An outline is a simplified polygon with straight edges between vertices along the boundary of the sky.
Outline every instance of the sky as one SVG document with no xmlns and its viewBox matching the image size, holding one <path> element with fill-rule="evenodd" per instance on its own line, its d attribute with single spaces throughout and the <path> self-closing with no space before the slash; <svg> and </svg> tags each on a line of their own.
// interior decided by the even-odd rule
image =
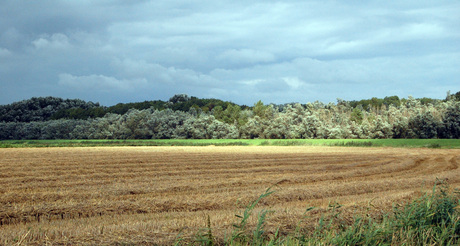
<svg viewBox="0 0 460 246">
<path fill-rule="evenodd" d="M 7 104 L 33 97 L 48 96 L 83 99 L 109 106 L 122 102 L 139 102 L 149 100 L 167 100 L 175 94 L 185 94 L 202 98 L 215 98 L 251 106 L 260 99 L 265 103 L 315 102 L 336 102 L 337 97 L 348 101 L 387 96 L 445 98 L 447 91 L 460 92 L 460 1 L 444 0 L 371 1 L 287 0 L 283 1 L 233 0 L 229 1 L 209 0 L 165 0 L 145 1 L 101 0 L 97 1 L 83 0 L 0 0 L 0 104 Z"/>
</svg>

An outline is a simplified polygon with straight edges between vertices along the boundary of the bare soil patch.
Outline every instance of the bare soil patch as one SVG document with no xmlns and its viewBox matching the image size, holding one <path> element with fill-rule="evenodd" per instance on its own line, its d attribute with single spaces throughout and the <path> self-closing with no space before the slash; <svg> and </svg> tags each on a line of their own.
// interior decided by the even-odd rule
<svg viewBox="0 0 460 246">
<path fill-rule="evenodd" d="M 393 204 L 402 202 L 421 192 L 432 188 L 436 179 L 447 179 L 451 186 L 460 188 L 460 150 L 376 148 L 304 147 L 251 146 L 247 147 L 211 147 L 125 147 L 0 149 L 0 244 L 11 244 L 18 243 L 34 245 L 52 244 L 104 244 L 123 243 L 150 244 L 156 243 L 165 244 L 173 242 L 179 233 L 186 239 L 206 225 L 206 219 L 209 214 L 216 235 L 224 236 L 246 204 L 255 199 L 268 188 L 273 186 L 276 192 L 262 201 L 261 206 L 273 210 L 268 221 L 269 229 L 280 227 L 281 231 L 287 233 L 297 227 L 307 207 L 314 206 L 324 209 L 331 201 L 343 204 L 345 213 L 362 212 L 370 207 L 375 211 L 390 209 Z M 308 219 L 301 223 L 311 223 L 322 209 Z"/>
</svg>

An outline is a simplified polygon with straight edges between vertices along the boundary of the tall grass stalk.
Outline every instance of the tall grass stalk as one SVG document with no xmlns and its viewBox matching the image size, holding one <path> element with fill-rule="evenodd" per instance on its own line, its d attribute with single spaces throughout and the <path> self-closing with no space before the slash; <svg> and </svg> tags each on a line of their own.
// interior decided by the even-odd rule
<svg viewBox="0 0 460 246">
<path fill-rule="evenodd" d="M 244 244 L 249 242 L 249 239 L 247 231 L 247 224 L 250 217 L 254 209 L 259 202 L 264 198 L 268 196 L 274 192 L 269 188 L 254 201 L 247 206 L 242 215 L 234 215 L 240 219 L 237 223 L 233 224 L 234 229 L 231 237 L 228 243 L 233 244 L 236 242 Z M 263 241 L 262 237 L 263 233 L 263 228 L 268 210 L 264 210 L 259 213 L 258 218 L 258 222 L 253 234 L 252 243 L 262 243 Z M 255 245 L 260 245 L 258 244 L 252 244 Z"/>
<path fill-rule="evenodd" d="M 211 222 L 210 217 L 208 214 L 206 221 L 206 227 L 200 230 L 195 236 L 195 243 L 198 243 L 199 245 L 208 246 L 213 246 L 215 245 L 215 241 L 214 237 L 212 233 Z M 176 241 L 177 243 L 177 238 Z"/>
</svg>

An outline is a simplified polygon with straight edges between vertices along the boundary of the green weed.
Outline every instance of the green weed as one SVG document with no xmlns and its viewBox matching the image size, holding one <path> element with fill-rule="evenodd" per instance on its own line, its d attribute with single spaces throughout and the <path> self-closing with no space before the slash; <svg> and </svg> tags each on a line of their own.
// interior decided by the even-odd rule
<svg viewBox="0 0 460 246">
<path fill-rule="evenodd" d="M 335 146 L 352 147 L 370 147 L 374 145 L 373 142 L 369 141 L 346 141 L 341 142 L 332 142 L 328 145 L 331 146 Z"/>
<path fill-rule="evenodd" d="M 313 231 L 300 233 L 301 229 L 299 225 L 292 235 L 279 236 L 279 227 L 274 235 L 270 238 L 265 235 L 264 227 L 269 211 L 265 209 L 258 213 L 258 223 L 252 231 L 247 228 L 248 220 L 257 204 L 264 198 L 273 193 L 269 188 L 254 201 L 247 206 L 242 215 L 235 215 L 239 220 L 233 225 L 234 229 L 229 238 L 220 242 L 224 245 L 456 245 L 460 244 L 460 192 L 451 190 L 445 181 L 438 180 L 431 193 L 426 193 L 420 197 L 406 204 L 399 204 L 394 206 L 392 212 L 387 213 L 378 218 L 355 216 L 351 224 L 347 224 L 341 214 L 341 205 L 337 203 L 330 203 L 327 213 L 320 218 Z M 208 227 L 207 234 L 203 234 L 206 239 L 195 241 L 201 245 L 213 245 L 216 240 L 212 235 L 208 216 Z M 315 208 L 311 207 L 306 210 L 304 216 Z"/>
<path fill-rule="evenodd" d="M 427 145 L 424 147 L 431 148 L 441 148 L 441 145 L 438 143 L 432 143 Z"/>
</svg>

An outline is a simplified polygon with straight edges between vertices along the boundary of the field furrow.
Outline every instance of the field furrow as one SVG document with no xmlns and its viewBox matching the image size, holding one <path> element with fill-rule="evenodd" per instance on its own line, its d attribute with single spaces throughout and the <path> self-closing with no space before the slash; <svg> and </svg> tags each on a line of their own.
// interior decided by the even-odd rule
<svg viewBox="0 0 460 246">
<path fill-rule="evenodd" d="M 186 238 L 205 226 L 205 218 L 208 214 L 212 219 L 216 235 L 222 235 L 230 230 L 236 214 L 271 186 L 276 192 L 262 201 L 261 206 L 276 211 L 267 222 L 271 229 L 278 227 L 283 231 L 293 230 L 302 217 L 303 211 L 310 206 L 325 208 L 331 202 L 336 202 L 351 210 L 364 210 L 371 201 L 376 210 L 389 209 L 393 203 L 405 201 L 413 195 L 432 188 L 437 178 L 447 180 L 452 187 L 460 187 L 460 150 L 375 148 L 249 146 L 245 147 L 121 147 L 0 149 L 0 244 L 9 244 L 21 238 L 25 244 L 37 245 L 64 242 L 72 244 L 109 244 L 122 242 L 141 243 L 145 241 L 156 243 L 170 243 L 181 231 Z"/>
</svg>

